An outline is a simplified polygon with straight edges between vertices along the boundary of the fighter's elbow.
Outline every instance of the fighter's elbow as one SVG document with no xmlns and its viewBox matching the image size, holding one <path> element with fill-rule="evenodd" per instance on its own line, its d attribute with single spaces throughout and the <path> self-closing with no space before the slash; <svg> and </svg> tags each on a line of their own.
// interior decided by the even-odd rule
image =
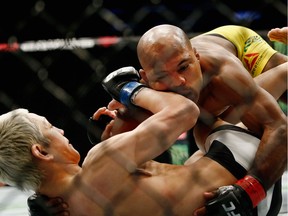
<svg viewBox="0 0 288 216">
<path fill-rule="evenodd" d="M 188 127 L 193 127 L 196 123 L 200 114 L 200 110 L 199 108 L 194 102 L 190 101 L 190 103 L 188 105 L 186 109 L 187 109 L 186 113 L 187 113 L 186 119 L 189 123 Z"/>
</svg>

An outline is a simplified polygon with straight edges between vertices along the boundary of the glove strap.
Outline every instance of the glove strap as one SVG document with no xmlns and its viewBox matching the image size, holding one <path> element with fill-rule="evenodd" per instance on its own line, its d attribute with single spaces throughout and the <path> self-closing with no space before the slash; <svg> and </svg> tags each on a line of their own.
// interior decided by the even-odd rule
<svg viewBox="0 0 288 216">
<path fill-rule="evenodd" d="M 247 193 L 250 198 L 252 202 L 253 208 L 255 208 L 266 196 L 266 192 L 263 187 L 259 180 L 251 176 L 248 175 L 243 178 L 237 181 L 236 184 L 237 185 L 238 185 Z"/>
<path fill-rule="evenodd" d="M 120 92 L 120 101 L 123 105 L 127 106 L 131 106 L 131 104 L 133 104 L 134 99 L 141 89 L 143 87 L 145 87 L 146 86 L 140 83 L 135 81 L 132 81 L 124 85 Z"/>
</svg>

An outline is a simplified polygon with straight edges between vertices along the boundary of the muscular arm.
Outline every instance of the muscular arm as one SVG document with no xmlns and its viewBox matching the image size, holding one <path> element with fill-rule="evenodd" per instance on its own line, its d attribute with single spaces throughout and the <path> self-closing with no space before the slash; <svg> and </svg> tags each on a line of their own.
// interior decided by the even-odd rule
<svg viewBox="0 0 288 216">
<path fill-rule="evenodd" d="M 146 141 L 143 141 L 144 145 L 138 145 L 142 149 L 137 150 L 135 158 L 144 159 L 140 164 L 148 159 L 152 159 L 157 156 L 172 145 L 179 136 L 182 133 L 188 130 L 195 125 L 198 117 L 199 111 L 197 106 L 193 102 L 190 104 L 191 101 L 188 102 L 186 98 L 182 97 L 183 96 L 179 97 L 173 93 L 157 92 L 151 89 L 144 88 L 140 93 L 142 93 L 138 98 L 138 94 L 135 100 L 135 104 L 144 108 L 151 111 L 152 113 L 156 113 L 157 115 L 152 116 L 143 123 L 139 125 L 137 129 L 137 133 L 142 137 L 146 139 Z M 156 98 L 151 99 L 152 94 Z M 151 143 L 148 148 L 147 147 L 147 143 Z"/>
<path fill-rule="evenodd" d="M 256 133 L 261 136 L 261 141 L 252 167 L 248 173 L 256 176 L 262 180 L 266 190 L 272 186 L 281 176 L 285 170 L 287 162 L 287 119 L 276 101 L 267 91 L 255 84 L 252 78 L 243 74 L 236 73 L 237 79 L 236 84 L 230 81 L 226 82 L 227 86 L 231 87 L 239 97 L 244 97 L 239 102 L 235 101 L 234 107 L 240 117 L 240 119 L 248 129 Z M 258 78 L 258 83 L 262 83 L 263 87 L 267 88 L 276 97 L 280 95 L 284 87 L 283 81 L 279 83 L 282 87 L 277 88 L 263 82 L 266 74 L 266 80 L 270 77 L 271 79 L 274 74 L 268 72 L 264 73 L 262 79 Z M 278 68 L 285 76 L 285 63 L 282 66 Z M 245 70 L 240 72 L 245 73 Z M 241 92 L 241 87 L 244 93 Z"/>
<path fill-rule="evenodd" d="M 251 77 L 246 77 L 247 72 L 239 67 L 239 71 L 235 71 L 235 65 L 224 64 L 224 69 L 226 69 L 217 80 L 221 80 L 220 87 L 223 85 L 222 89 L 230 88 L 230 91 L 225 91 L 228 93 L 219 94 L 219 99 L 225 106 L 225 102 L 233 107 L 234 117 L 238 118 L 252 131 L 258 134 L 261 138 L 255 157 L 251 167 L 246 176 L 239 180 L 233 185 L 223 187 L 222 190 L 218 190 L 216 194 L 207 192 L 204 197 L 208 200 L 215 198 L 208 202 L 206 207 L 197 209 L 194 213 L 197 215 L 204 215 L 205 211 L 210 212 L 214 215 L 216 209 L 225 213 L 226 216 L 228 210 L 223 208 L 223 205 L 228 205 L 232 202 L 241 204 L 234 211 L 245 215 L 252 213 L 252 209 L 260 203 L 265 197 L 265 190 L 269 189 L 282 175 L 285 170 L 287 163 L 287 119 L 274 98 L 265 90 L 257 85 Z M 270 76 L 264 76 L 257 81 L 265 84 L 267 89 L 270 89 L 275 98 L 279 94 L 279 89 L 275 89 L 272 85 L 268 85 L 263 81 Z M 270 78 L 276 77 L 275 74 L 267 74 L 265 75 L 271 75 Z M 287 73 L 283 67 L 282 70 L 283 74 Z"/>
<path fill-rule="evenodd" d="M 136 164 L 141 164 L 146 161 L 154 158 L 170 147 L 180 135 L 180 134 L 188 130 L 195 125 L 199 114 L 198 107 L 192 102 L 182 96 L 174 94 L 175 93 L 160 92 L 147 88 L 143 88 L 136 97 L 134 101 L 135 104 L 155 114 L 153 115 L 142 123 L 132 132 L 131 132 L 136 142 L 132 157 L 136 159 Z M 129 146 L 130 150 L 131 146 Z"/>
<path fill-rule="evenodd" d="M 254 101 L 248 110 L 245 114 L 241 119 L 246 126 L 253 131 L 253 127 L 257 124 L 263 126 L 263 133 L 259 147 L 253 164 L 251 170 L 248 171 L 248 174 L 252 174 L 256 176 L 261 179 L 263 183 L 266 190 L 272 186 L 281 176 L 286 169 L 287 161 L 287 119 L 284 113 L 283 113 L 274 99 L 269 93 L 262 89 L 263 88 L 258 87 L 258 91 Z"/>
<path fill-rule="evenodd" d="M 147 88 L 142 88 L 134 99 L 134 104 L 147 110 L 154 114 L 138 126 L 132 131 L 116 135 L 95 146 L 95 149 L 91 150 L 88 156 L 89 160 L 87 158 L 86 162 L 93 158 L 93 155 L 99 155 L 99 151 L 110 157 L 115 155 L 115 160 L 124 167 L 130 167 L 134 164 L 135 167 L 128 171 L 133 172 L 138 166 L 145 162 L 154 158 L 162 153 L 166 150 L 173 144 L 180 134 L 190 129 L 195 124 L 199 114 L 198 107 L 191 101 L 182 96 L 172 93 L 164 92 L 160 92 Z"/>
</svg>

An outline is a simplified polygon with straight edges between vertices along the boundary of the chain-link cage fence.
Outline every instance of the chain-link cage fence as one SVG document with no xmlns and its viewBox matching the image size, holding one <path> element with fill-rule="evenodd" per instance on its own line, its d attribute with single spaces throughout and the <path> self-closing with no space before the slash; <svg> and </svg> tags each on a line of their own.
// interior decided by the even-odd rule
<svg viewBox="0 0 288 216">
<path fill-rule="evenodd" d="M 271 28 L 287 26 L 287 2 L 283 0 L 230 1 L 226 0 L 194 0 L 166 1 L 156 0 L 118 1 L 114 0 L 50 1 L 45 0 L 33 1 L 18 1 L 12 0 L 1 3 L 2 11 L 0 15 L 0 66 L 1 70 L 0 89 L 0 112 L 4 113 L 19 107 L 26 107 L 30 111 L 44 116 L 56 126 L 65 130 L 65 134 L 79 151 L 83 158 L 92 146 L 89 142 L 86 134 L 88 119 L 99 107 L 104 106 L 110 101 L 110 97 L 103 89 L 99 82 L 109 73 L 121 67 L 131 65 L 138 69 L 140 66 L 136 54 L 136 47 L 139 37 L 152 26 L 165 23 L 173 24 L 179 26 L 191 37 L 219 26 L 233 24 L 246 26 L 256 31 L 266 39 L 266 34 Z M 0 196 L 0 205 L 4 210 L 1 201 L 14 198 L 10 196 Z"/>
</svg>

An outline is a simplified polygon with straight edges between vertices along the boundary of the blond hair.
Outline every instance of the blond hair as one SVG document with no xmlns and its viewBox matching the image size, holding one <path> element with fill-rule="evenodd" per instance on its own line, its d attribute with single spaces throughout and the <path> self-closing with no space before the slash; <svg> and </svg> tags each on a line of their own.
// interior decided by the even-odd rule
<svg viewBox="0 0 288 216">
<path fill-rule="evenodd" d="M 41 184 L 42 174 L 33 160 L 33 155 L 32 157 L 31 150 L 32 144 L 37 143 L 45 145 L 49 144 L 48 140 L 44 137 L 40 130 L 29 118 L 28 114 L 28 110 L 20 108 L 7 113 L 0 116 L 0 182 L 3 182 L 9 185 L 14 186 L 21 190 L 37 190 Z"/>
</svg>

